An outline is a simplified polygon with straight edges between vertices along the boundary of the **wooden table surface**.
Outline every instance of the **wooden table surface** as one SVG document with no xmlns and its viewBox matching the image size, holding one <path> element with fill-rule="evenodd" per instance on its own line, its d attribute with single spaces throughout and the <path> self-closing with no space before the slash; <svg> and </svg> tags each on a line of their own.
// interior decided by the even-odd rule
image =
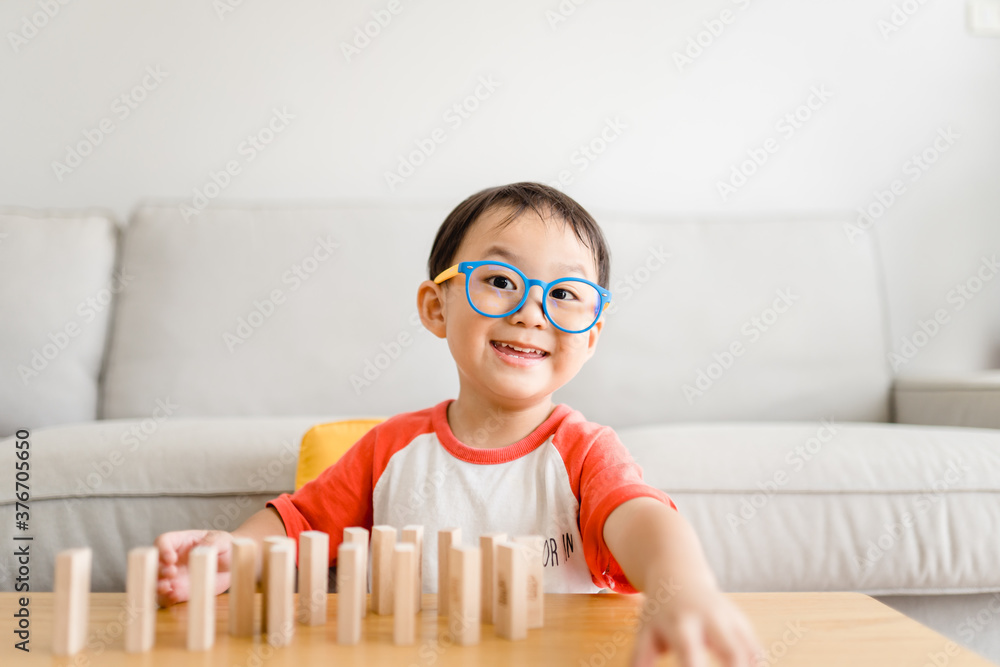
<svg viewBox="0 0 1000 667">
<path fill-rule="evenodd" d="M 18 593 L 0 593 L 0 666 L 40 665 L 53 666 L 123 665 L 134 666 L 173 665 L 187 667 L 259 667 L 263 665 L 305 667 L 310 664 L 431 666 L 464 665 L 565 665 L 575 667 L 627 664 L 635 637 L 634 629 L 641 610 L 639 596 L 608 594 L 578 595 L 546 594 L 544 629 L 529 630 L 527 640 L 512 642 L 495 636 L 492 625 L 483 625 L 481 644 L 465 647 L 451 644 L 445 619 L 436 616 L 436 595 L 424 595 L 424 608 L 418 619 L 416 645 L 401 648 L 392 644 L 393 617 L 367 614 L 360 645 L 343 647 L 336 643 L 336 594 L 330 594 L 326 626 L 297 626 L 290 646 L 273 648 L 260 638 L 234 638 L 227 635 L 228 595 L 217 597 L 217 632 L 214 649 L 204 652 L 188 652 L 185 647 L 188 607 L 182 604 L 158 611 L 154 650 L 144 654 L 125 654 L 121 620 L 125 618 L 124 593 L 91 593 L 88 641 L 83 651 L 72 658 L 52 656 L 53 594 L 32 593 L 30 603 L 30 654 L 15 649 L 14 622 Z M 749 616 L 765 649 L 771 653 L 767 665 L 824 667 L 908 665 L 989 666 L 988 661 L 868 596 L 858 593 L 731 593 L 727 595 Z M 662 655 L 657 665 L 677 665 L 673 654 Z"/>
</svg>

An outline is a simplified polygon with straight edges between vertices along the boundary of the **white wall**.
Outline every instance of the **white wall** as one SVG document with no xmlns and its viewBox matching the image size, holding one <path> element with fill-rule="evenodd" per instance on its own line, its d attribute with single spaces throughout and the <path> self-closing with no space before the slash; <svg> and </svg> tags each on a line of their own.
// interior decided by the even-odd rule
<svg viewBox="0 0 1000 667">
<path fill-rule="evenodd" d="M 886 255 L 894 344 L 943 307 L 950 321 L 899 373 L 1000 367 L 1000 280 L 991 280 L 960 312 L 947 294 L 974 274 L 982 257 L 1000 253 L 1000 38 L 972 37 L 966 29 L 962 0 L 846 0 L 842 2 L 591 0 L 577 7 L 569 1 L 492 3 L 399 0 L 399 14 L 349 63 L 340 46 L 390 2 L 246 1 L 220 17 L 216 7 L 239 0 L 161 2 L 8 0 L 0 5 L 4 45 L 0 46 L 0 204 L 39 207 L 108 206 L 124 219 L 140 198 L 189 198 L 232 159 L 241 169 L 216 201 L 427 200 L 451 206 L 481 187 L 517 180 L 554 181 L 564 169 L 574 180 L 563 188 L 588 208 L 662 214 L 833 215 L 868 205 L 897 178 L 906 189 L 874 225 Z M 446 138 L 414 173 L 392 189 L 383 175 L 438 127 Z M 741 188 L 723 200 L 717 184 L 771 136 L 778 148 Z M 52 166 L 106 117 L 115 128 L 78 167 L 58 178 Z M 726 9 L 732 20 L 693 62 L 679 68 L 673 57 Z M 910 156 L 931 146 L 941 128 L 951 128 L 959 137 L 918 180 L 911 180 Z M 251 162 L 240 143 L 266 126 L 276 107 L 295 117 Z M 775 125 L 820 87 L 831 94 L 790 137 Z M 474 93 L 482 76 L 499 84 L 459 126 L 445 118 L 448 108 Z M 142 83 L 147 66 L 167 75 L 125 119 L 116 98 Z M 582 170 L 578 146 L 591 141 L 614 118 L 624 124 L 606 151 Z M 27 41 L 10 37 L 49 2 L 59 11 Z M 904 4 L 915 11 L 898 30 L 884 37 L 877 25 Z M 553 27 L 546 12 L 573 7 L 572 14 Z"/>
</svg>

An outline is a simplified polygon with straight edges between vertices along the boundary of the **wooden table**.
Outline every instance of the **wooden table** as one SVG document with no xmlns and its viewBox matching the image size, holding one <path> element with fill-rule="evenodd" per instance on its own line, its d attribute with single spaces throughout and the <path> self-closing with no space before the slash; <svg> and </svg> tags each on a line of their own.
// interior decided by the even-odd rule
<svg viewBox="0 0 1000 667">
<path fill-rule="evenodd" d="M 176 665 L 186 667 L 258 667 L 265 665 L 300 667 L 315 664 L 430 666 L 465 665 L 544 665 L 577 667 L 627 664 L 635 637 L 634 628 L 641 610 L 640 596 L 610 595 L 546 595 L 544 629 L 529 630 L 527 640 L 513 642 L 495 637 L 492 625 L 483 625 L 481 644 L 467 647 L 451 644 L 445 619 L 436 616 L 436 595 L 424 595 L 424 609 L 419 616 L 417 644 L 401 648 L 392 644 L 393 617 L 369 614 L 364 622 L 362 643 L 353 647 L 336 645 L 336 595 L 330 595 L 327 625 L 311 627 L 297 625 L 291 645 L 275 649 L 258 637 L 237 639 L 227 635 L 228 599 L 226 594 L 217 598 L 217 636 L 212 651 L 191 653 L 185 649 L 187 604 L 158 610 L 155 649 L 145 654 L 125 654 L 121 621 L 125 616 L 124 593 L 93 593 L 90 597 L 89 635 L 86 648 L 76 656 L 64 658 L 52 656 L 53 594 L 34 593 L 30 602 L 30 654 L 15 649 L 14 620 L 18 594 L 0 592 L 0 666 Z M 989 666 L 988 661 L 868 596 L 858 593 L 729 593 L 729 597 L 751 618 L 764 648 L 772 655 L 767 665 L 850 666 L 922 665 Z M 677 665 L 673 654 L 662 655 L 657 665 Z"/>
</svg>

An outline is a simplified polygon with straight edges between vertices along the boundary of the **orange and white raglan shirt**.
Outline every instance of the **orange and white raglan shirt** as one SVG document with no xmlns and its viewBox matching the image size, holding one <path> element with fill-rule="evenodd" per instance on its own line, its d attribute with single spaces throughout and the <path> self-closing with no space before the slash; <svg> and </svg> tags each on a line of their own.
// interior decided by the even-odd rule
<svg viewBox="0 0 1000 667">
<path fill-rule="evenodd" d="M 541 425 L 520 441 L 502 448 L 478 449 L 457 441 L 447 421 L 448 399 L 429 409 L 397 415 L 374 427 L 318 477 L 292 494 L 285 493 L 267 503 L 279 512 L 288 536 L 296 539 L 303 530 L 320 530 L 330 535 L 331 567 L 346 527 L 394 526 L 398 531 L 411 524 L 424 526 L 422 569 L 424 593 L 437 592 L 437 531 L 458 527 L 464 544 L 478 546 L 481 534 L 506 533 L 509 538 L 524 535 L 544 536 L 544 589 L 546 593 L 598 593 L 603 587 L 626 593 L 636 593 L 605 544 L 602 533 L 606 517 L 624 501 L 641 496 L 653 497 L 677 510 L 667 494 L 642 482 L 642 471 L 611 428 L 586 421 L 579 412 L 559 403 Z"/>
</svg>

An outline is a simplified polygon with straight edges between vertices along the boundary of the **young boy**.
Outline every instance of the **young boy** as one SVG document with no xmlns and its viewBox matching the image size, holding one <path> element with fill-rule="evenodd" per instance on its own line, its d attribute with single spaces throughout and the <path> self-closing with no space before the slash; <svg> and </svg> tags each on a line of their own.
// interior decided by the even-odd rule
<svg viewBox="0 0 1000 667">
<path fill-rule="evenodd" d="M 694 532 L 666 494 L 643 483 L 641 470 L 611 429 L 589 422 L 566 405 L 553 405 L 552 393 L 573 378 L 595 351 L 604 322 L 603 311 L 609 300 L 610 257 L 602 232 L 591 216 L 569 197 L 540 183 L 518 183 L 480 191 L 453 209 L 438 231 L 429 260 L 429 278 L 418 286 L 417 303 L 423 326 L 448 343 L 461 382 L 458 397 L 421 411 L 398 415 L 375 427 L 320 476 L 293 494 L 281 494 L 232 533 L 199 530 L 165 533 L 156 540 L 160 553 L 159 603 L 163 606 L 188 599 L 187 554 L 194 545 L 212 543 L 219 548 L 217 593 L 227 590 L 231 537 L 297 536 L 306 529 L 329 533 L 332 565 L 346 526 L 423 524 L 425 529 L 423 580 L 426 592 L 437 592 L 437 530 L 460 526 L 464 541 L 475 544 L 482 533 L 541 534 L 556 545 L 545 565 L 544 591 L 590 593 L 606 588 L 629 593 L 642 591 L 662 602 L 647 617 L 637 639 L 634 658 L 649 665 L 654 655 L 673 648 L 684 665 L 704 665 L 707 646 L 727 665 L 749 665 L 760 649 L 750 623 L 719 590 Z"/>
</svg>

